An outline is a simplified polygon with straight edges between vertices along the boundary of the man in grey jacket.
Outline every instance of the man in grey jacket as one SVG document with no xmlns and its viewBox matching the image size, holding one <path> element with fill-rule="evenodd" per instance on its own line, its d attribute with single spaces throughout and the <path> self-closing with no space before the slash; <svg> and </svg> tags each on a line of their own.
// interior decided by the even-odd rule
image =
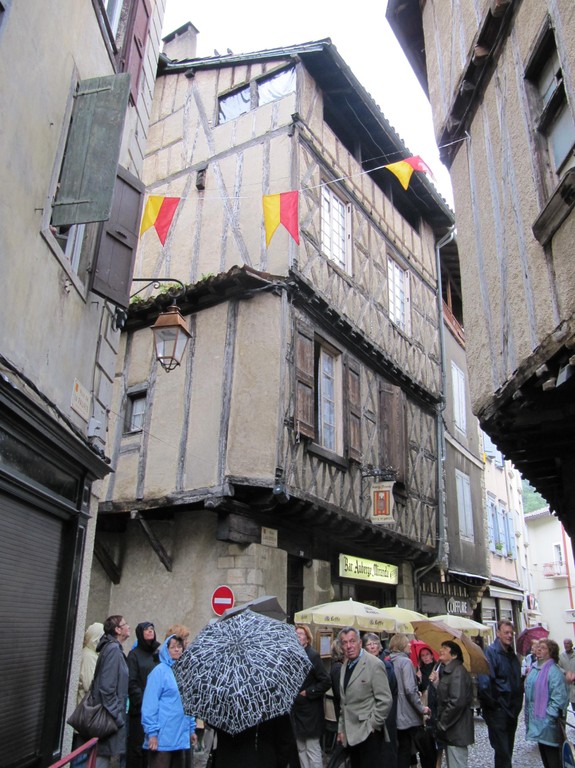
<svg viewBox="0 0 575 768">
<path fill-rule="evenodd" d="M 446 743 L 447 761 L 449 768 L 467 768 L 468 762 L 468 746 L 474 743 L 474 731 L 472 705 L 473 694 L 471 676 L 463 664 L 463 658 L 461 649 L 455 642 L 447 641 L 441 644 L 439 658 L 443 666 L 437 689 L 438 711 L 437 731 L 439 739 Z"/>
<path fill-rule="evenodd" d="M 108 738 L 98 741 L 96 768 L 123 768 L 127 747 L 126 713 L 128 697 L 128 665 L 121 646 L 129 636 L 130 628 L 121 615 L 114 615 L 107 618 L 104 624 L 104 633 L 96 649 L 99 655 L 93 683 L 93 700 L 103 705 L 113 717 L 119 730 Z"/>
<path fill-rule="evenodd" d="M 385 721 L 391 709 L 392 699 L 385 667 L 378 658 L 364 651 L 358 630 L 352 627 L 344 627 L 339 634 L 339 639 L 345 658 L 340 678 L 341 709 L 338 728 L 338 742 L 348 747 L 352 768 L 372 768 L 382 763 L 382 749 L 385 738 Z"/>
</svg>

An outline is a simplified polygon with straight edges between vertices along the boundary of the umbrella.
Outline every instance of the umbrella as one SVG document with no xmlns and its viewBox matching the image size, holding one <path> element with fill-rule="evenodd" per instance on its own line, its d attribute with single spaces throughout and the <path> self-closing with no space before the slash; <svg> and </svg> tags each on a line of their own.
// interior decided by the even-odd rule
<svg viewBox="0 0 575 768">
<path fill-rule="evenodd" d="M 293 627 L 247 609 L 229 619 L 210 624 L 201 631 L 173 667 L 186 714 L 193 715 L 233 735 L 264 721 L 289 712 L 310 667 L 310 663 Z"/>
<path fill-rule="evenodd" d="M 425 620 L 412 623 L 414 628 L 417 639 L 424 641 L 432 648 L 439 651 L 442 643 L 447 640 L 455 642 L 461 648 L 465 667 L 472 673 L 483 674 L 490 674 L 489 666 L 486 658 L 481 648 L 475 643 L 463 632 L 453 628 L 440 621 Z"/>
<path fill-rule="evenodd" d="M 387 607 L 379 609 L 380 614 L 388 618 L 395 620 L 396 626 L 394 631 L 412 634 L 414 630 L 413 631 L 412 621 L 427 620 L 426 616 L 413 610 L 397 606 L 393 607 Z"/>
<path fill-rule="evenodd" d="M 422 649 L 425 648 L 429 649 L 431 652 L 435 661 L 439 659 L 438 653 L 433 649 L 425 642 L 418 640 L 411 640 L 410 645 L 410 658 L 415 667 L 419 667 L 419 654 Z"/>
<path fill-rule="evenodd" d="M 536 626 L 524 629 L 516 638 L 516 650 L 520 655 L 524 656 L 530 653 L 533 640 L 539 640 L 549 636 L 549 631 L 541 626 Z"/>
<path fill-rule="evenodd" d="M 339 627 L 351 626 L 363 631 L 379 632 L 384 631 L 395 631 L 396 621 L 382 616 L 379 609 L 373 606 L 351 600 L 331 602 L 322 604 L 305 609 L 296 613 L 294 617 L 296 623 L 313 623 L 323 625 Z"/>
<path fill-rule="evenodd" d="M 265 595 L 242 604 L 226 609 L 220 619 L 226 619 L 248 609 L 254 612 L 262 614 L 270 618 L 281 620 L 285 619 L 287 615 L 278 600 L 276 596 Z"/>
<path fill-rule="evenodd" d="M 431 621 L 440 621 L 448 625 L 448 626 L 462 631 L 466 634 L 470 636 L 484 635 L 490 632 L 491 628 L 487 626 L 466 617 L 448 614 L 429 617 Z"/>
</svg>

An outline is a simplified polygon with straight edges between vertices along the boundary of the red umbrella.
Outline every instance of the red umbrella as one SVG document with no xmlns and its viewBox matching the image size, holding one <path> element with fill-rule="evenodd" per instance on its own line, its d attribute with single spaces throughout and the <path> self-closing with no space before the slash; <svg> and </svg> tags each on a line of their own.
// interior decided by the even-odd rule
<svg viewBox="0 0 575 768">
<path fill-rule="evenodd" d="M 435 661 L 439 659 L 438 653 L 434 650 L 426 643 L 422 641 L 412 639 L 410 642 L 411 644 L 410 657 L 412 662 L 416 668 L 419 667 L 420 660 L 419 659 L 419 655 L 422 649 L 425 648 L 429 650 L 432 654 Z"/>
<path fill-rule="evenodd" d="M 531 652 L 531 645 L 534 640 L 540 640 L 549 636 L 549 631 L 538 624 L 537 626 L 526 628 L 516 637 L 516 649 L 518 654 L 525 656 Z"/>
</svg>

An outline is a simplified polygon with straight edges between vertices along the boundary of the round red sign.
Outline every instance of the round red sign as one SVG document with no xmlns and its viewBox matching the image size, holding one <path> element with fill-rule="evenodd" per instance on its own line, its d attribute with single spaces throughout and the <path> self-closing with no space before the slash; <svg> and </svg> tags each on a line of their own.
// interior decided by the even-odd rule
<svg viewBox="0 0 575 768">
<path fill-rule="evenodd" d="M 230 587 L 222 585 L 216 588 L 212 594 L 211 603 L 213 611 L 218 615 L 222 615 L 226 609 L 233 607 L 234 603 L 234 594 Z"/>
</svg>

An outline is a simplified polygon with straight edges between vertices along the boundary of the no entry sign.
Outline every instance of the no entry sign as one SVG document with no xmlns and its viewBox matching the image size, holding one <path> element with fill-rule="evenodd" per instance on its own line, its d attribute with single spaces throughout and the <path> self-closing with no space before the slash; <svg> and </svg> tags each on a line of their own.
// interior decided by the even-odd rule
<svg viewBox="0 0 575 768">
<path fill-rule="evenodd" d="M 234 603 L 234 594 L 230 587 L 222 584 L 215 589 L 212 595 L 211 603 L 213 611 L 218 615 L 222 615 L 226 609 L 233 607 Z"/>
</svg>

